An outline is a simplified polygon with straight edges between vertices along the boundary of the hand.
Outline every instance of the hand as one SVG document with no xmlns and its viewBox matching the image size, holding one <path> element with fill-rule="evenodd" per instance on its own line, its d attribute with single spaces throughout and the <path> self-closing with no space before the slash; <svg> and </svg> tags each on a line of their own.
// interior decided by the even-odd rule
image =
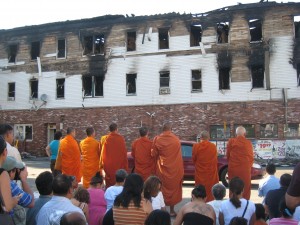
<svg viewBox="0 0 300 225">
<path fill-rule="evenodd" d="M 27 167 L 26 167 L 21 171 L 20 171 L 19 175 L 20 179 L 22 182 L 27 180 L 28 174 Z"/>
</svg>

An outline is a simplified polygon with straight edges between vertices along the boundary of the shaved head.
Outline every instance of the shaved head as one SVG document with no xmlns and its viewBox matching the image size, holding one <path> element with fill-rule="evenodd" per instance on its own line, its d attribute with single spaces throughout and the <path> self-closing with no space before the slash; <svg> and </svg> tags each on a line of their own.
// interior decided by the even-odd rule
<svg viewBox="0 0 300 225">
<path fill-rule="evenodd" d="M 209 138 L 209 133 L 206 131 L 202 131 L 200 135 L 200 138 L 204 140 L 208 140 Z"/>
<path fill-rule="evenodd" d="M 171 123 L 169 122 L 167 122 L 163 124 L 163 131 L 171 131 L 172 127 Z"/>
<path fill-rule="evenodd" d="M 69 213 L 65 213 L 62 217 L 60 223 L 60 225 L 86 225 L 86 221 L 85 216 L 78 212 L 67 212 Z"/>
<path fill-rule="evenodd" d="M 236 128 L 236 135 L 239 136 L 245 136 L 246 134 L 246 129 L 242 126 L 240 126 Z"/>
</svg>

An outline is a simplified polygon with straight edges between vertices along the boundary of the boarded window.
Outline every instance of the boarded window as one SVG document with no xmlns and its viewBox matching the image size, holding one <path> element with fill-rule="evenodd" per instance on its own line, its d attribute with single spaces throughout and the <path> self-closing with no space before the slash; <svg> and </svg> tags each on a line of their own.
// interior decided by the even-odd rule
<svg viewBox="0 0 300 225">
<path fill-rule="evenodd" d="M 57 43 L 57 58 L 66 58 L 66 43 L 65 39 L 59 39 Z"/>
<path fill-rule="evenodd" d="M 298 63 L 297 66 L 297 86 L 300 86 L 300 63 Z"/>
<path fill-rule="evenodd" d="M 15 83 L 8 83 L 8 101 L 14 101 L 15 99 Z"/>
<path fill-rule="evenodd" d="M 250 33 L 251 39 L 250 37 L 250 42 L 255 42 L 262 41 L 262 24 L 261 20 L 257 19 L 252 19 L 250 20 L 249 21 L 249 25 Z"/>
<path fill-rule="evenodd" d="M 217 23 L 217 43 L 228 43 L 229 29 L 229 22 L 219 22 L 221 23 Z"/>
<path fill-rule="evenodd" d="M 127 32 L 127 51 L 135 51 L 136 49 L 136 33 L 135 31 L 133 32 Z"/>
<path fill-rule="evenodd" d="M 264 67 L 262 66 L 253 66 L 251 67 L 252 81 L 252 88 L 263 88 L 264 86 Z"/>
<path fill-rule="evenodd" d="M 230 89 L 230 68 L 220 68 L 219 71 L 219 90 L 225 90 Z"/>
<path fill-rule="evenodd" d="M 105 42 L 104 35 L 93 35 L 89 36 L 85 36 L 84 39 L 84 48 L 83 55 L 91 55 L 104 54 L 104 44 Z"/>
<path fill-rule="evenodd" d="M 240 126 L 243 126 L 246 130 L 246 137 L 249 138 L 254 139 L 255 137 L 255 125 L 253 124 L 236 124 L 238 125 L 234 125 L 234 131 L 236 131 L 236 128 Z"/>
<path fill-rule="evenodd" d="M 169 87 L 170 77 L 170 72 L 168 71 L 163 71 L 161 72 L 160 73 L 160 87 Z"/>
<path fill-rule="evenodd" d="M 278 138 L 278 128 L 277 124 L 261 124 L 260 127 L 260 137 L 263 138 Z"/>
<path fill-rule="evenodd" d="M 192 92 L 200 92 L 202 89 L 202 77 L 201 70 L 192 70 Z"/>
<path fill-rule="evenodd" d="M 30 99 L 38 99 L 38 81 L 37 79 L 34 79 L 30 80 Z"/>
<path fill-rule="evenodd" d="M 169 47 L 169 29 L 167 28 L 160 28 L 158 29 L 159 33 L 159 49 L 168 49 Z"/>
<path fill-rule="evenodd" d="M 230 138 L 230 128 L 226 127 L 223 125 L 211 125 L 210 128 L 210 138 L 214 140 L 218 140 L 219 138 L 219 140 L 228 139 Z"/>
<path fill-rule="evenodd" d="M 126 85 L 127 95 L 136 95 L 136 82 L 137 74 L 126 74 Z"/>
<path fill-rule="evenodd" d="M 59 79 L 56 79 L 56 97 L 57 99 L 62 98 L 66 97 L 65 96 L 65 79 L 63 78 Z"/>
<path fill-rule="evenodd" d="M 192 25 L 190 29 L 191 29 L 190 32 L 190 45 L 191 47 L 195 46 L 199 46 L 200 44 L 198 43 L 202 41 L 202 26 L 200 25 Z"/>
<path fill-rule="evenodd" d="M 40 54 L 40 42 L 38 41 L 34 42 L 32 42 L 31 45 L 31 60 L 36 60 L 38 56 L 39 58 Z"/>
<path fill-rule="evenodd" d="M 14 63 L 16 62 L 16 58 L 18 49 L 18 45 L 16 44 L 11 44 L 13 45 L 9 45 L 8 54 L 8 62 L 10 63 Z"/>
<path fill-rule="evenodd" d="M 103 96 L 103 77 L 101 76 L 83 76 L 82 78 L 83 92 L 83 96 L 86 97 L 98 97 Z"/>
<path fill-rule="evenodd" d="M 300 16 L 294 16 L 294 22 L 295 34 L 295 38 L 300 38 Z"/>
<path fill-rule="evenodd" d="M 284 130 L 284 135 L 285 137 L 294 138 L 299 138 L 300 136 L 300 124 L 296 123 L 290 123 L 289 125 L 288 123 Z"/>
</svg>

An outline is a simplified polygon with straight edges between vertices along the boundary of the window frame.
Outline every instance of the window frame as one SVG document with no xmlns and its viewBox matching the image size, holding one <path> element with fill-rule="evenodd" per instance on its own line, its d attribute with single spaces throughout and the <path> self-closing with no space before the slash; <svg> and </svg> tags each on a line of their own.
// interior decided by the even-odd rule
<svg viewBox="0 0 300 225">
<path fill-rule="evenodd" d="M 57 50 L 56 59 L 66 59 L 67 57 L 67 52 L 66 48 L 67 50 L 67 45 L 66 38 L 58 38 L 57 41 Z M 64 41 L 64 57 L 59 57 L 59 51 L 60 53 L 59 48 L 59 41 Z"/>
<path fill-rule="evenodd" d="M 258 89 L 265 88 L 265 70 L 264 65 L 259 65 L 255 66 L 251 66 L 251 75 L 252 89 Z M 257 87 L 259 86 L 254 87 L 254 80 L 258 78 L 254 77 L 254 70 L 256 70 L 256 71 L 260 69 L 264 70 L 263 71 L 263 73 L 262 86 Z M 257 72 L 256 75 L 258 74 Z M 257 81 L 256 82 L 257 84 Z"/>
<path fill-rule="evenodd" d="M 229 42 L 229 37 L 230 27 L 230 23 L 228 22 L 218 22 L 217 25 L 216 32 L 217 30 L 216 43 L 219 44 L 228 44 Z M 223 29 L 225 33 L 227 37 L 227 42 L 219 42 L 219 38 L 220 36 L 218 31 L 219 29 L 220 24 L 221 25 L 223 25 L 222 31 Z M 227 30 L 223 28 L 227 26 L 228 28 L 228 30 L 226 31 Z M 227 32 L 227 35 L 226 33 Z"/>
<path fill-rule="evenodd" d="M 230 90 L 231 72 L 231 68 L 219 68 L 219 85 L 219 90 Z M 228 70 L 228 88 L 223 87 L 225 86 L 223 83 L 225 82 L 222 82 L 221 81 L 220 77 L 221 79 L 222 77 L 222 81 L 223 81 L 223 74 L 221 75 L 220 73 L 222 69 L 222 71 L 224 70 Z M 222 83 L 223 85 L 222 87 Z"/>
<path fill-rule="evenodd" d="M 38 99 L 38 95 L 39 89 L 38 91 L 39 87 L 38 89 L 39 84 L 39 80 L 35 78 L 33 78 L 29 80 L 30 84 L 30 94 L 29 99 L 32 100 L 36 100 Z M 34 97 L 32 96 L 36 94 L 32 94 L 36 92 L 33 92 L 32 87 L 33 89 L 32 84 L 33 82 L 37 82 L 37 86 L 36 97 Z"/>
<path fill-rule="evenodd" d="M 260 138 L 263 139 L 278 139 L 278 124 L 274 123 L 267 123 L 263 124 L 260 124 L 259 129 Z M 264 133 L 268 125 L 270 125 L 270 129 L 272 129 L 272 130 L 275 129 L 275 130 L 271 132 L 275 134 L 275 135 L 270 136 L 266 136 L 266 134 L 263 135 L 263 131 Z M 264 128 L 264 130 L 261 129 Z M 272 127 L 273 125 L 273 128 Z M 269 131 L 269 128 L 268 129 Z"/>
<path fill-rule="evenodd" d="M 203 34 L 202 25 L 200 24 L 194 24 L 196 25 L 191 25 L 190 28 L 190 47 L 196 47 L 201 45 L 198 43 L 202 41 L 202 32 Z M 200 36 L 199 34 L 200 38 L 198 39 L 200 39 L 199 42 L 195 39 L 197 39 L 196 36 L 197 36 L 196 34 L 199 30 L 200 32 Z"/>
<path fill-rule="evenodd" d="M 40 58 L 41 50 L 41 41 L 33 41 L 31 42 L 30 55 L 30 60 L 32 61 L 36 61 L 39 56 Z M 34 54 L 33 50 L 33 46 L 34 48 L 33 44 L 35 43 L 37 44 L 38 42 L 38 51 L 35 51 L 39 53 L 36 55 L 34 55 L 36 58 L 33 57 L 33 52 Z"/>
<path fill-rule="evenodd" d="M 248 20 L 249 28 L 250 41 L 248 42 L 253 43 L 258 43 L 263 41 L 263 23 L 262 19 L 254 18 L 252 19 L 250 19 Z M 254 39 L 253 35 L 250 34 L 253 33 L 253 31 L 251 32 L 252 31 L 250 30 L 254 30 L 250 28 L 254 28 L 250 26 L 252 25 L 251 24 L 256 23 L 258 20 L 260 23 L 260 31 L 261 35 L 260 33 L 261 37 L 260 40 L 252 40 Z M 255 28 L 253 29 L 257 29 L 257 27 L 253 27 Z"/>
<path fill-rule="evenodd" d="M 16 95 L 15 97 L 16 87 L 16 82 L 8 82 L 7 98 L 8 101 L 15 101 Z M 13 85 L 13 91 L 10 90 L 10 85 Z M 13 96 L 10 96 L 10 93 L 13 92 Z"/>
<path fill-rule="evenodd" d="M 16 140 L 25 141 L 23 140 L 28 141 L 33 141 L 33 125 L 31 124 L 14 124 L 14 136 Z M 29 139 L 26 138 L 27 134 L 26 128 L 28 127 L 31 127 L 31 138 Z M 21 127 L 22 131 L 20 129 Z"/>
<path fill-rule="evenodd" d="M 126 36 L 126 51 L 128 52 L 132 52 L 137 50 L 136 42 L 137 38 L 137 32 L 135 31 L 127 31 Z M 133 34 L 134 32 L 134 37 L 130 37 L 132 38 L 133 41 L 134 39 L 134 47 L 131 49 L 129 49 L 129 46 L 132 46 L 128 44 L 131 39 L 129 37 L 131 36 L 128 34 Z"/>
<path fill-rule="evenodd" d="M 191 93 L 197 93 L 202 92 L 202 71 L 199 69 L 194 69 L 196 70 L 191 70 Z M 198 83 L 196 82 L 200 82 L 200 89 L 194 89 L 193 83 Z M 193 76 L 196 71 L 200 73 L 200 78 L 198 79 L 194 78 Z"/>
<path fill-rule="evenodd" d="M 8 47 L 8 63 L 16 63 L 17 61 L 18 45 L 17 43 L 11 43 L 13 44 L 9 44 Z M 12 58 L 10 57 L 12 54 L 12 49 L 13 45 L 15 48 L 15 52 L 14 61 L 9 60 Z"/>
<path fill-rule="evenodd" d="M 231 138 L 231 133 L 229 125 L 226 130 L 226 133 L 224 133 L 224 125 L 210 125 L 209 127 L 210 133 L 209 131 L 210 135 L 210 139 L 213 140 L 226 140 L 230 138 Z M 219 137 L 219 132 L 222 132 L 223 134 L 223 136 Z M 213 136 L 213 134 L 217 131 L 216 136 Z M 213 128 L 216 128 L 216 131 L 213 131 Z"/>
<path fill-rule="evenodd" d="M 82 75 L 82 95 L 84 99 L 87 98 L 95 98 L 104 97 L 104 87 L 103 85 L 104 81 L 103 76 L 89 75 Z M 88 79 L 86 78 L 91 78 L 91 84 L 89 85 L 91 88 L 91 95 L 85 95 L 85 90 L 84 79 Z M 95 82 L 97 82 L 97 78 L 101 79 L 101 83 L 102 83 L 100 90 L 100 93 L 102 90 L 102 95 L 96 95 L 96 88 L 98 83 Z"/>
<path fill-rule="evenodd" d="M 89 35 L 85 35 L 83 38 L 83 49 L 82 56 L 91 56 L 100 55 L 104 55 L 105 51 L 105 38 L 104 34 L 91 34 Z M 86 48 L 86 40 L 87 38 L 91 38 L 92 46 L 90 46 L 91 48 L 90 52 L 86 53 L 85 54 Z M 96 53 L 97 46 L 99 43 L 99 52 Z M 98 44 L 96 43 L 96 39 L 97 41 L 99 37 L 99 41 L 100 40 Z M 103 43 L 101 40 L 102 38 L 104 41 Z M 103 44 L 100 44 L 101 43 Z"/>
<path fill-rule="evenodd" d="M 126 95 L 129 96 L 136 96 L 137 94 L 137 88 L 136 84 L 137 78 L 137 73 L 128 73 L 130 74 L 126 74 Z M 129 76 L 135 76 L 134 78 L 130 78 L 130 79 L 134 79 L 134 88 L 135 92 L 129 93 L 129 84 L 130 84 L 129 80 Z"/>
<path fill-rule="evenodd" d="M 57 78 L 56 81 L 56 99 L 65 99 L 65 78 Z M 58 96 L 58 90 L 59 86 L 62 86 L 63 88 L 63 96 L 61 97 Z M 63 84 L 61 84 L 57 83 L 61 80 L 63 80 Z"/>
<path fill-rule="evenodd" d="M 284 134 L 284 138 L 291 139 L 295 139 L 300 138 L 300 123 L 289 123 L 285 125 Z M 298 130 L 292 133 L 296 133 L 296 135 L 286 135 L 291 132 L 290 129 L 291 129 L 290 127 L 291 125 L 295 127 L 297 126 L 299 127 L 295 130 Z"/>
<path fill-rule="evenodd" d="M 158 49 L 161 50 L 170 49 L 170 36 L 169 32 L 170 28 L 168 27 L 161 27 L 163 28 L 158 28 Z M 163 39 L 163 35 L 166 35 L 167 36 L 167 40 L 165 41 L 161 39 Z M 166 42 L 165 44 L 163 43 Z M 167 46 L 164 46 L 165 45 Z"/>
</svg>

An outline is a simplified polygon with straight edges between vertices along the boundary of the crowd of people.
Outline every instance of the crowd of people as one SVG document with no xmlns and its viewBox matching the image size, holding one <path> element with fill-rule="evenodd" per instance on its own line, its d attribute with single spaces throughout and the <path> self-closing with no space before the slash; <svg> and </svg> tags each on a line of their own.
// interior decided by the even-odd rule
<svg viewBox="0 0 300 225">
<path fill-rule="evenodd" d="M 184 171 L 180 140 L 172 131 L 171 123 L 165 123 L 161 133 L 152 140 L 148 137 L 148 130 L 145 126 L 139 129 L 140 137 L 131 144 L 131 154 L 134 160 L 134 171 L 129 171 L 125 139 L 118 131 L 117 123 L 112 123 L 109 127 L 109 133 L 97 141 L 94 128 L 90 127 L 86 129 L 87 137 L 79 143 L 75 139 L 77 131 L 73 128 L 68 128 L 64 138 L 61 131 L 56 132 L 54 139 L 46 148 L 46 153 L 50 158 L 50 166 L 51 172 L 47 171 L 40 173 L 35 181 L 39 196 L 35 198 L 27 180 L 28 173 L 17 149 L 12 146 L 13 138 L 13 128 L 7 124 L 0 124 L 0 220 L 1 224 L 46 225 L 54 224 L 127 225 L 133 224 L 160 225 L 171 225 L 171 218 L 175 219 L 173 225 L 214 224 L 221 225 L 244 224 L 255 225 L 266 224 L 267 220 L 271 225 L 284 224 L 298 224 L 300 220 L 300 162 L 295 168 L 293 175 L 283 174 L 279 179 L 275 177 L 276 167 L 272 164 L 267 165 L 266 169 L 268 176 L 259 183 L 259 196 L 263 197 L 262 204 L 255 204 L 250 200 L 251 192 L 251 169 L 254 159 L 252 143 L 246 139 L 246 129 L 241 126 L 236 129 L 236 137 L 229 140 L 226 154 L 228 161 L 229 191 L 229 199 L 223 199 L 226 195 L 226 188 L 219 183 L 218 170 L 217 149 L 215 145 L 209 141 L 209 132 L 203 131 L 200 135 L 201 139 L 199 143 L 194 144 L 192 150 L 192 160 L 195 165 L 195 187 L 191 193 L 191 200 L 176 212 L 174 206 L 182 201 L 182 187 Z"/>
</svg>

